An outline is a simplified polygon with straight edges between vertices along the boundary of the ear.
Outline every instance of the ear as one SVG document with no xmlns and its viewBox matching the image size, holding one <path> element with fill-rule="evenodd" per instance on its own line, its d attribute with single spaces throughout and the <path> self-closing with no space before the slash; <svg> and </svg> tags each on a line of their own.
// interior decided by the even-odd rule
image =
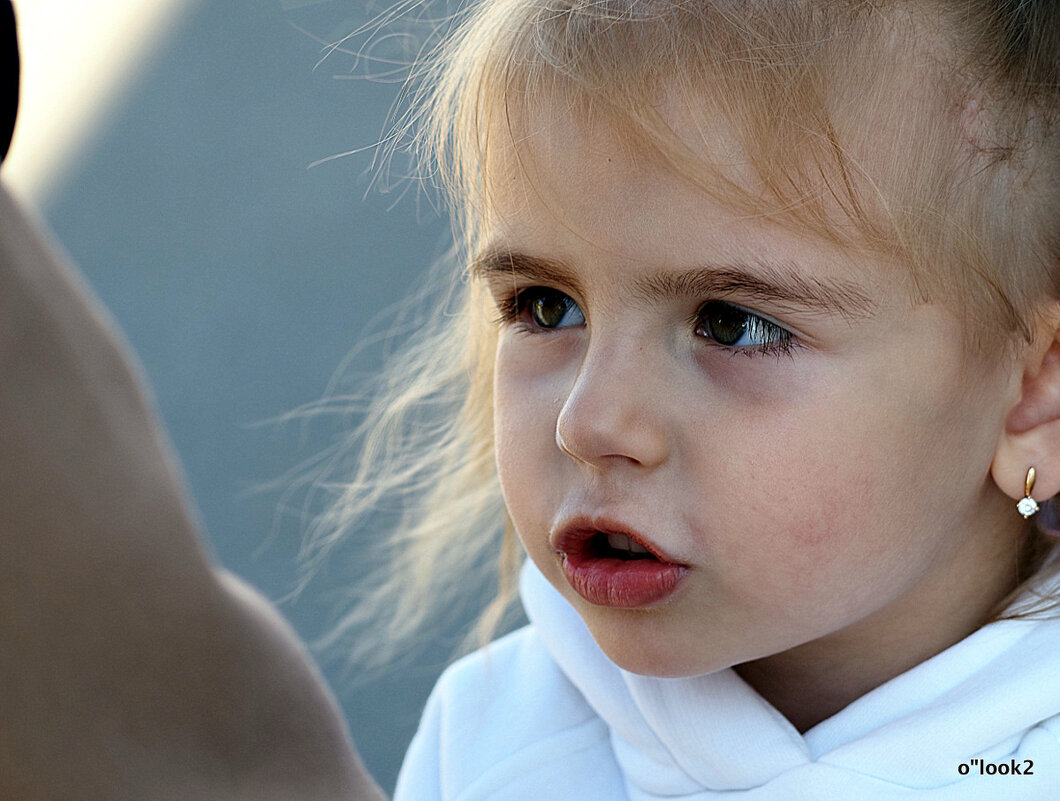
<svg viewBox="0 0 1060 801">
<path fill-rule="evenodd" d="M 1034 343 L 1020 356 L 1023 372 L 1020 398 L 1008 415 L 991 468 L 994 481 L 1003 492 L 1015 500 L 1024 497 L 1027 472 L 1029 467 L 1035 467 L 1036 479 L 1031 495 L 1040 502 L 1060 493 L 1060 306 L 1042 315 L 1039 334 Z"/>
</svg>

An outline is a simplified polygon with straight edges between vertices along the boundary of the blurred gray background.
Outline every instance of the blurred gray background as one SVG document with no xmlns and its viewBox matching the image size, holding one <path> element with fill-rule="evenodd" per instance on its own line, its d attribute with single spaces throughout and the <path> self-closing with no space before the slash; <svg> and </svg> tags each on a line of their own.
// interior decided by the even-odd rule
<svg viewBox="0 0 1060 801">
<path fill-rule="evenodd" d="M 325 632 L 342 611 L 342 590 L 357 577 L 337 564 L 300 596 L 287 598 L 297 581 L 297 555 L 305 528 L 296 494 L 289 512 L 278 511 L 281 491 L 253 492 L 325 448 L 356 418 L 270 425 L 257 424 L 320 398 L 341 362 L 369 331 L 385 330 L 385 321 L 368 328 L 378 311 L 409 293 L 449 242 L 448 222 L 431 209 L 414 187 L 403 196 L 371 187 L 373 149 L 400 84 L 364 78 L 364 73 L 381 70 L 338 52 L 318 66 L 324 41 L 336 41 L 382 9 L 344 0 L 196 0 L 175 15 L 147 57 L 137 60 L 125 90 L 39 202 L 43 214 L 117 320 L 143 363 L 218 559 L 273 599 L 306 640 Z M 448 640 L 429 648 L 409 665 L 367 681 L 346 671 L 339 654 L 316 654 L 348 715 L 352 733 L 370 770 L 389 792 L 429 688 L 454 645 Z M 353 374 L 377 371 L 382 347 L 377 343 L 364 347 L 350 367 Z M 392 57 L 410 42 L 384 39 L 372 52 Z M 316 161 L 361 147 L 365 150 L 309 168 Z"/>
</svg>

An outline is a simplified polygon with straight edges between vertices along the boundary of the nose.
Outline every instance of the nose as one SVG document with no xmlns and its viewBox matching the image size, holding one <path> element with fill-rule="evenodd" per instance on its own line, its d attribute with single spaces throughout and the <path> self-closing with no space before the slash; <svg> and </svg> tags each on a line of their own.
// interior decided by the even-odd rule
<svg viewBox="0 0 1060 801">
<path fill-rule="evenodd" d="M 661 356 L 651 354 L 634 342 L 618 343 L 612 342 L 606 348 L 590 346 L 557 418 L 556 427 L 556 445 L 576 461 L 599 468 L 622 463 L 630 463 L 643 468 L 653 468 L 663 463 L 669 455 L 669 442 L 664 413 L 667 407 L 666 382 L 659 369 Z"/>
</svg>

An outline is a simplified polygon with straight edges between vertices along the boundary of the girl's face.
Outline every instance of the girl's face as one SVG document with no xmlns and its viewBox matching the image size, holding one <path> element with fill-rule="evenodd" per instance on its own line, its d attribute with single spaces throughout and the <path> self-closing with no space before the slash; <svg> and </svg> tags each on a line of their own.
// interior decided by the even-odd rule
<svg viewBox="0 0 1060 801">
<path fill-rule="evenodd" d="M 496 358 L 495 425 L 497 462 L 507 508 L 531 559 L 583 617 L 600 646 L 618 665 L 639 673 L 671 676 L 699 674 L 785 652 L 819 660 L 847 654 L 870 658 L 893 649 L 934 653 L 964 635 L 1007 588 L 1020 525 L 1011 503 L 990 481 L 989 469 L 1008 409 L 1018 397 L 1018 374 L 1011 366 L 986 364 L 967 353 L 956 317 L 939 305 L 911 302 L 902 268 L 879 258 L 847 253 L 821 241 L 725 210 L 685 181 L 629 153 L 606 131 L 586 131 L 563 119 L 541 123 L 519 159 L 495 168 L 487 250 L 475 266 L 496 299 L 502 322 Z"/>
</svg>

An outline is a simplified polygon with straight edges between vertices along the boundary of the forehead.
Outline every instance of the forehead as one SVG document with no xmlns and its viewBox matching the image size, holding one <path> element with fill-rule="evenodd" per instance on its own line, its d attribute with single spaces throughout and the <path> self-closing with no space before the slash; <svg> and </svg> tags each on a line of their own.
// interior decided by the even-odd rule
<svg viewBox="0 0 1060 801">
<path fill-rule="evenodd" d="M 884 253 L 918 273 L 941 271 L 938 258 L 918 258 L 914 209 L 945 191 L 949 158 L 946 130 L 955 117 L 939 74 L 938 51 L 925 26 L 906 14 L 852 14 L 860 33 L 823 27 L 820 39 L 775 39 L 726 19 L 707 12 L 701 38 L 679 27 L 636 22 L 610 25 L 578 51 L 517 50 L 518 60 L 507 62 L 504 81 L 485 80 L 476 85 L 475 144 L 462 168 L 471 179 L 461 186 L 477 226 L 500 203 L 511 201 L 511 187 L 528 181 L 540 185 L 554 166 L 584 177 L 598 162 L 580 157 L 600 145 L 635 168 L 623 170 L 627 194 L 645 177 L 640 165 L 661 168 L 740 215 L 758 218 L 856 250 Z M 678 58 L 660 62 L 652 35 L 675 37 Z M 680 50 L 680 41 L 703 38 L 696 50 Z M 620 204 L 623 193 L 619 187 L 610 202 Z"/>
<path fill-rule="evenodd" d="M 544 199 L 543 180 L 571 149 L 567 112 L 593 133 L 610 126 L 619 152 L 665 168 L 735 215 L 768 220 L 786 231 L 834 244 L 839 252 L 900 265 L 890 275 L 914 300 L 940 302 L 962 317 L 972 349 L 988 351 L 1012 334 L 1028 334 L 1026 319 L 1042 281 L 1023 286 L 1008 266 L 1034 249 L 1011 239 L 1037 225 L 1018 221 L 1040 218 L 1008 200 L 1010 180 L 994 180 L 989 153 L 977 151 L 982 117 L 967 112 L 976 95 L 941 16 L 921 4 L 796 4 L 809 28 L 774 29 L 761 4 L 703 2 L 687 6 L 693 22 L 610 19 L 597 26 L 597 5 L 531 5 L 515 0 L 485 21 L 432 113 L 432 145 L 464 233 L 464 245 L 471 256 L 484 251 L 516 210 Z M 592 163 L 584 159 L 565 167 L 569 175 L 586 176 Z M 619 189 L 597 202 L 596 207 L 620 205 Z M 626 173 L 627 188 L 644 177 Z M 1016 220 L 1013 237 L 1001 229 Z M 746 9 L 754 20 L 728 12 Z M 519 207 L 521 190 L 531 201 Z M 573 199 L 579 191 L 555 193 Z"/>
<path fill-rule="evenodd" d="M 640 147 L 607 121 L 552 104 L 541 104 L 521 117 L 512 115 L 522 133 L 508 137 L 506 147 L 495 146 L 491 155 L 480 260 L 503 261 L 503 254 L 511 252 L 594 270 L 607 280 L 637 276 L 639 286 L 667 284 L 666 274 L 710 266 L 723 273 L 746 269 L 761 276 L 787 277 L 789 286 L 801 283 L 808 292 L 814 283 L 835 285 L 834 296 L 861 307 L 886 284 L 892 292 L 906 277 L 897 264 L 855 247 L 846 248 L 768 217 L 751 204 L 726 204 L 699 181 L 672 168 L 655 153 Z M 731 185 L 742 199 L 764 192 L 733 134 L 718 120 L 709 133 L 714 179 Z M 685 122 L 678 111 L 671 114 L 675 131 Z"/>
</svg>

